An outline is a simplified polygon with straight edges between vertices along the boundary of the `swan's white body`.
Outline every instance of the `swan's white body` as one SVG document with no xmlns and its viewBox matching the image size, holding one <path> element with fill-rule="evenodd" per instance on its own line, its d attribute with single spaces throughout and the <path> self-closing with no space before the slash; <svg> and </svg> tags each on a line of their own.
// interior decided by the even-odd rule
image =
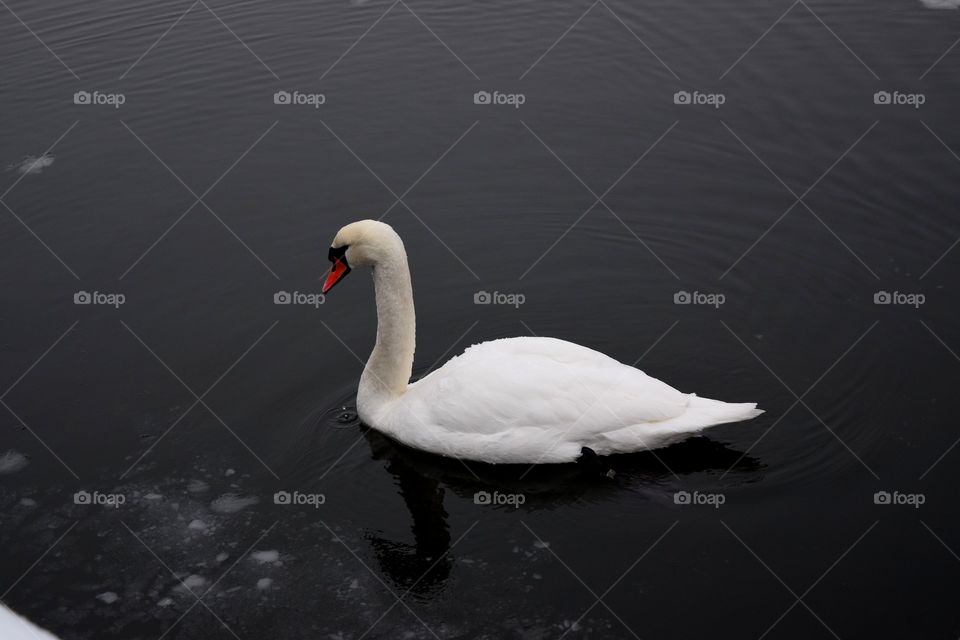
<svg viewBox="0 0 960 640">
<path fill-rule="evenodd" d="M 366 424 L 411 447 L 451 457 L 495 463 L 558 463 L 576 461 L 585 446 L 602 455 L 654 449 L 678 442 L 710 426 L 749 419 L 761 413 L 754 403 L 731 404 L 683 393 L 633 367 L 627 366 L 601 353 L 573 343 L 552 338 L 526 337 L 496 340 L 475 345 L 420 380 L 409 385 L 415 345 L 415 317 L 409 271 L 402 241 L 388 224 L 363 220 L 342 228 L 332 246 L 344 251 L 350 266 L 372 266 L 377 306 L 378 328 L 376 344 L 361 377 L 357 399 L 358 414 Z M 325 290 L 340 280 L 331 276 Z"/>
<path fill-rule="evenodd" d="M 27 620 L 19 616 L 0 603 L 0 637 L 4 640 L 58 640 L 55 636 L 37 627 Z"/>
</svg>

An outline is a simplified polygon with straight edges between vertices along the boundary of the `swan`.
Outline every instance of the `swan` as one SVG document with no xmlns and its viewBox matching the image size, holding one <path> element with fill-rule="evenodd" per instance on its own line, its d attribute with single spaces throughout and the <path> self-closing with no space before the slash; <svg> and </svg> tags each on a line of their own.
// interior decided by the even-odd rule
<svg viewBox="0 0 960 640">
<path fill-rule="evenodd" d="M 0 604 L 0 637 L 4 640 L 59 640 L 55 636 L 39 628 L 24 618 L 19 616 L 1 603 Z"/>
<path fill-rule="evenodd" d="M 370 267 L 373 276 L 378 324 L 375 344 L 361 376 L 357 396 L 357 413 L 364 423 L 407 446 L 453 458 L 491 463 L 568 463 L 581 458 L 654 449 L 678 442 L 714 425 L 751 419 L 763 412 L 753 403 L 728 403 L 681 392 L 663 382 L 590 348 L 548 337 L 518 337 L 493 340 L 474 345 L 424 377 L 410 383 L 415 347 L 415 312 L 408 261 L 402 240 L 390 225 L 369 219 L 346 224 L 336 235 L 327 255 L 332 265 L 321 290 L 325 295 L 355 267 Z"/>
</svg>

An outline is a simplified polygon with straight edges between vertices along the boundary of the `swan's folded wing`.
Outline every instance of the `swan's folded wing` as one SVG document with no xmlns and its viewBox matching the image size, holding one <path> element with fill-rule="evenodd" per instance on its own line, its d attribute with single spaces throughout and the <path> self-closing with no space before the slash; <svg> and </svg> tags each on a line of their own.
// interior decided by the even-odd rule
<svg viewBox="0 0 960 640">
<path fill-rule="evenodd" d="M 565 341 L 547 338 L 513 338 L 487 342 L 472 347 L 411 387 L 405 399 L 409 409 L 432 426 L 439 426 L 448 431 L 491 435 L 521 429 L 538 429 L 554 431 L 568 438 L 578 439 L 628 426 L 662 421 L 680 415 L 688 406 L 689 396 L 652 377 L 596 351 Z"/>
</svg>

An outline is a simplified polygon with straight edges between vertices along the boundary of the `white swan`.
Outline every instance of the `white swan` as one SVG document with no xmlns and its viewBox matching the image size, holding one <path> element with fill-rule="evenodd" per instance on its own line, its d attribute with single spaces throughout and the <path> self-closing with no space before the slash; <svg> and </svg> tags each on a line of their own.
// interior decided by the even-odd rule
<svg viewBox="0 0 960 640">
<path fill-rule="evenodd" d="M 733 404 L 683 393 L 662 382 L 594 350 L 562 340 L 540 337 L 500 339 L 475 345 L 420 380 L 410 384 L 415 345 L 415 312 L 407 257 L 401 239 L 389 225 L 369 219 L 348 224 L 338 232 L 328 253 L 332 266 L 322 290 L 326 293 L 355 267 L 371 267 L 374 279 L 378 322 L 376 342 L 359 382 L 357 411 L 364 423 L 411 447 L 451 457 L 495 463 L 561 463 L 574 461 L 583 453 L 607 454 L 631 452 L 666 446 L 689 437 L 709 426 L 749 419 L 762 413 L 753 402 Z"/>
<path fill-rule="evenodd" d="M 0 637 L 4 640 L 59 640 L 53 635 L 37 627 L 27 620 L 21 617 L 0 603 Z"/>
</svg>

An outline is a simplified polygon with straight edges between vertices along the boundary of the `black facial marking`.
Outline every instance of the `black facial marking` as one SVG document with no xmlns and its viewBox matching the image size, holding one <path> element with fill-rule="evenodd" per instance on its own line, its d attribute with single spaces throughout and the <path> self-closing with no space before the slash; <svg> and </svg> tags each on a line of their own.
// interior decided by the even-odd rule
<svg viewBox="0 0 960 640">
<path fill-rule="evenodd" d="M 338 259 L 342 259 L 345 264 L 346 262 L 345 254 L 349 246 L 350 245 L 344 245 L 338 248 L 330 247 L 328 255 L 329 262 L 334 262 Z"/>
</svg>

